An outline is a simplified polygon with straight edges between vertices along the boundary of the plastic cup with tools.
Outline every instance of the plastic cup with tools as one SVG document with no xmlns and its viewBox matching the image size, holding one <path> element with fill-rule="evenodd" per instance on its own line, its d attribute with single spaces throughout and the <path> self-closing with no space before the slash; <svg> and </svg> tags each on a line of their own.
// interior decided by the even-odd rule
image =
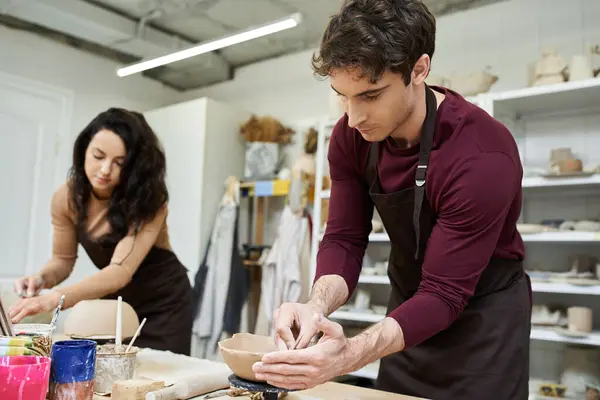
<svg viewBox="0 0 600 400">
<path fill-rule="evenodd" d="M 50 356 L 53 340 L 53 335 L 55 331 L 55 327 L 50 324 L 15 324 L 13 328 L 14 335 L 18 337 L 20 336 L 29 337 L 32 339 L 34 348 L 41 354 L 45 356 Z"/>
</svg>

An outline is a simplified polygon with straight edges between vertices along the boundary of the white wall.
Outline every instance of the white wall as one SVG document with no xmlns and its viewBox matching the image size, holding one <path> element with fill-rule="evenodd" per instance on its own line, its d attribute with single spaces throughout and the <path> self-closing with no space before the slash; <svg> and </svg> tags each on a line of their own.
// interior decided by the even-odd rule
<svg viewBox="0 0 600 400">
<path fill-rule="evenodd" d="M 145 113 L 147 120 L 154 128 L 164 145 L 167 159 L 167 181 L 170 196 L 169 209 L 169 229 L 173 250 L 188 270 L 189 277 L 193 280 L 204 254 L 207 242 L 211 234 L 216 214 L 225 189 L 224 182 L 228 175 L 240 177 L 243 173 L 244 165 L 244 145 L 238 127 L 249 118 L 249 114 L 228 105 L 206 98 L 201 98 L 151 110 Z"/>
<path fill-rule="evenodd" d="M 2 51 L 0 70 L 62 89 L 72 91 L 74 96 L 74 104 L 71 130 L 74 135 L 80 130 L 99 112 L 111 106 L 119 106 L 143 111 L 158 106 L 171 103 L 178 98 L 179 93 L 149 79 L 136 75 L 120 79 L 116 74 L 117 63 L 40 37 L 36 35 L 10 29 L 0 26 L 0 47 Z"/>
<path fill-rule="evenodd" d="M 313 50 L 309 50 L 254 64 L 238 69 L 233 80 L 182 94 L 186 98 L 193 98 L 205 96 L 235 105 L 260 115 L 271 115 L 282 120 L 282 122 L 290 123 L 300 119 L 320 117 L 326 112 L 326 108 L 329 85 L 328 81 L 319 80 L 313 77 L 309 61 Z"/>
</svg>

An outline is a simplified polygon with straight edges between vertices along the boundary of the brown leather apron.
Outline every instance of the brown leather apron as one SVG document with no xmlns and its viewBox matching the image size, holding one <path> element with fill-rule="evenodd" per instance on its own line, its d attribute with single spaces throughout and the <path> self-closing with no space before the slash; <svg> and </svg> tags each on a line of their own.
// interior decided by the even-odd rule
<svg viewBox="0 0 600 400">
<path fill-rule="evenodd" d="M 430 399 L 475 400 L 526 400 L 528 395 L 530 325 L 531 321 L 530 284 L 520 261 L 492 258 L 477 284 L 474 295 L 458 318 L 450 327 L 417 345 L 381 359 L 377 389 Z M 425 187 L 426 173 L 434 135 L 437 105 L 433 91 L 426 87 L 427 113 L 421 137 L 419 160 L 415 175 L 415 186 L 389 194 L 383 193 L 378 176 L 379 143 L 371 143 L 366 172 L 372 200 L 390 237 L 391 249 L 388 270 L 391 286 L 388 313 L 413 296 L 417 291 L 420 282 L 424 255 L 429 237 L 437 218 L 426 198 Z"/>
<path fill-rule="evenodd" d="M 136 346 L 162 350 L 166 350 L 185 355 L 190 355 L 193 318 L 192 288 L 185 268 L 172 251 L 153 246 L 150 250 L 133 276 L 129 284 L 117 292 L 104 297 L 106 299 L 115 299 L 120 295 L 126 303 L 131 305 L 138 315 L 140 322 L 145 318 L 148 318 L 135 344 Z M 109 265 L 116 246 L 104 246 L 88 237 L 88 234 L 79 234 L 79 241 L 95 265 L 100 269 Z"/>
</svg>

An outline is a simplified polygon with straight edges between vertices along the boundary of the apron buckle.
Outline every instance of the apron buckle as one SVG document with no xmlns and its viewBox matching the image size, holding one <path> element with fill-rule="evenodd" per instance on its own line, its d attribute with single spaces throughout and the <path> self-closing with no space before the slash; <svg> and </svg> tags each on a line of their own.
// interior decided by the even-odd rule
<svg viewBox="0 0 600 400">
<path fill-rule="evenodd" d="M 415 175 L 415 184 L 420 187 L 422 187 L 425 183 L 426 177 L 427 165 L 418 165 L 417 168 Z"/>
</svg>

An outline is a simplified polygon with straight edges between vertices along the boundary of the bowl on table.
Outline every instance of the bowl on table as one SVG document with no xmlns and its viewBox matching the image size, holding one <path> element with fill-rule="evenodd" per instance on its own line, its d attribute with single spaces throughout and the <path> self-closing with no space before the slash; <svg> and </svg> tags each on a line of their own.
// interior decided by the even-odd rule
<svg viewBox="0 0 600 400">
<path fill-rule="evenodd" d="M 265 382 L 257 379 L 252 369 L 253 363 L 260 362 L 265 354 L 277 350 L 273 337 L 246 333 L 235 333 L 232 337 L 219 342 L 219 348 L 223 359 L 235 375 L 243 379 L 256 382 Z"/>
</svg>

